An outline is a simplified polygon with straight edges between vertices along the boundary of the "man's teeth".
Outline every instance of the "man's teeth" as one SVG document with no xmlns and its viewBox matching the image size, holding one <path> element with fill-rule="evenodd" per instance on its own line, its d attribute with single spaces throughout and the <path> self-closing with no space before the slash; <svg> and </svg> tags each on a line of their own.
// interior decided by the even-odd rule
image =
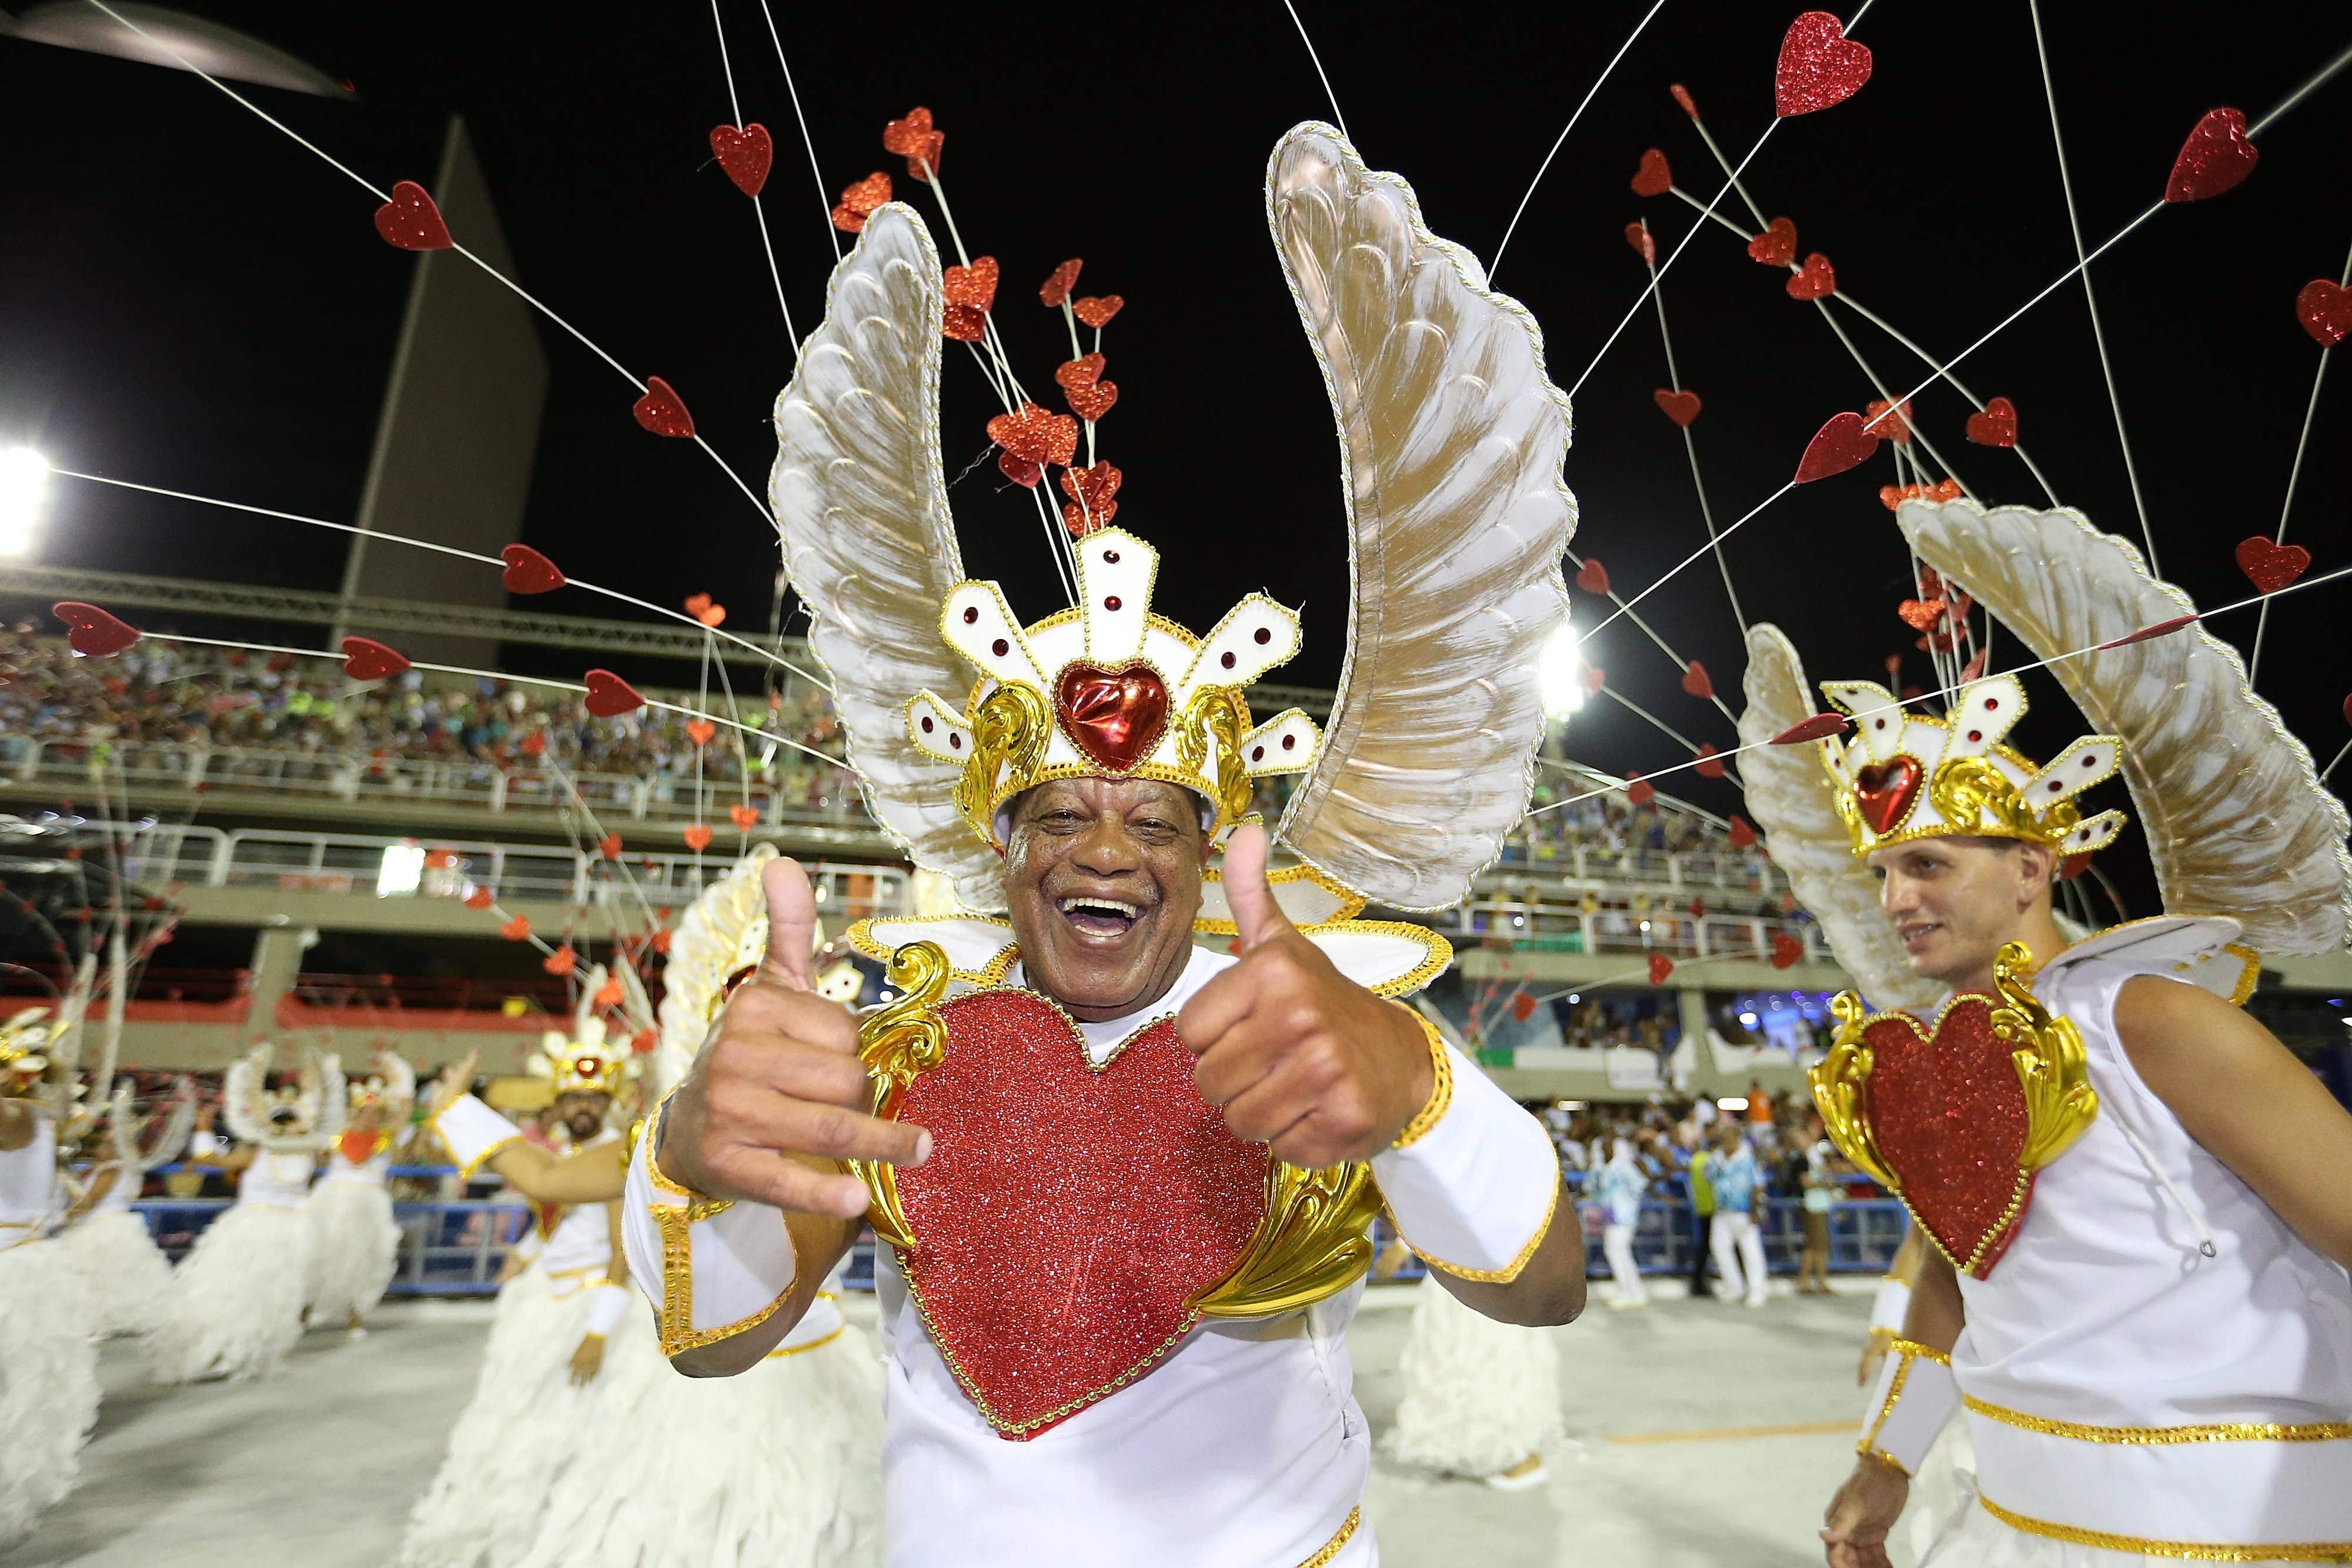
<svg viewBox="0 0 2352 1568">
<path fill-rule="evenodd" d="M 1060 902 L 1060 908 L 1065 914 L 1081 911 L 1115 914 L 1129 918 L 1135 918 L 1139 912 L 1137 906 L 1122 902 L 1106 899 L 1066 897 Z"/>
</svg>

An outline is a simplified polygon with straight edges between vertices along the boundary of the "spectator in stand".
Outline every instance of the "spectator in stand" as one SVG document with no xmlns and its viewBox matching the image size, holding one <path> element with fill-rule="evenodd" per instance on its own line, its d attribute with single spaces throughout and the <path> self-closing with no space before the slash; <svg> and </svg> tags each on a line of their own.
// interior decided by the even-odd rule
<svg viewBox="0 0 2352 1568">
<path fill-rule="evenodd" d="M 1645 1308 L 1649 1302 L 1633 1253 L 1632 1239 L 1639 1221 L 1643 1198 L 1649 1183 L 1639 1166 L 1632 1139 L 1621 1135 L 1614 1139 L 1611 1157 L 1594 1176 L 1595 1196 L 1604 1211 L 1603 1249 L 1610 1267 L 1613 1290 L 1610 1306 L 1612 1312 Z"/>
<path fill-rule="evenodd" d="M 1801 1224 L 1804 1238 L 1796 1289 L 1800 1294 L 1832 1295 L 1827 1271 L 1831 1249 L 1830 1215 L 1834 1198 L 1827 1162 L 1828 1145 L 1825 1140 L 1806 1149 L 1803 1157 Z"/>
<path fill-rule="evenodd" d="M 1727 1299 L 1743 1293 L 1746 1306 L 1760 1309 L 1766 1302 L 1766 1266 L 1754 1211 L 1764 1193 L 1760 1169 L 1738 1124 L 1727 1123 L 1717 1130 L 1717 1158 L 1708 1168 L 1715 1192 L 1717 1210 L 1712 1228 L 1711 1248 Z"/>
</svg>

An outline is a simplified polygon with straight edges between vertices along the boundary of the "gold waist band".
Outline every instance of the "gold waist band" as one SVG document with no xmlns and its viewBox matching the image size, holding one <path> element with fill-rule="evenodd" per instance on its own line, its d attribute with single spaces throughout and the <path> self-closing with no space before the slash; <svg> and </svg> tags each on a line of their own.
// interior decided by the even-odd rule
<svg viewBox="0 0 2352 1568">
<path fill-rule="evenodd" d="M 1964 1406 L 1973 1413 L 2025 1430 L 2091 1443 L 2152 1446 L 2242 1441 L 2305 1442 L 2352 1440 L 2352 1421 L 2292 1425 L 2260 1423 L 2214 1423 L 2166 1427 L 2107 1427 L 2057 1420 L 2011 1409 L 1963 1394 Z"/>
<path fill-rule="evenodd" d="M 2237 1544 L 2157 1540 L 2098 1531 L 2038 1520 L 2006 1510 L 1987 1497 L 1979 1497 L 1980 1505 L 1997 1520 L 2023 1532 L 2108 1551 L 2180 1560 L 2248 1563 L 2352 1563 L 2352 1542 Z"/>
</svg>

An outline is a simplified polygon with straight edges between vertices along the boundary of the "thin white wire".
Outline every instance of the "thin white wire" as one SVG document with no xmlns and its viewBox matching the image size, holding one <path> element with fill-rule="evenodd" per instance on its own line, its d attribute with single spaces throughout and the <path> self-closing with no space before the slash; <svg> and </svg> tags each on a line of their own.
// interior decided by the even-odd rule
<svg viewBox="0 0 2352 1568">
<path fill-rule="evenodd" d="M 745 127 L 732 74 L 719 0 L 712 0 L 713 20 L 721 63 L 730 99 L 733 125 L 740 130 Z"/>
<path fill-rule="evenodd" d="M 1680 427 L 1705 527 L 1715 552 L 1727 598 L 1745 640 L 1748 624 L 1739 603 L 1725 556 L 1721 549 L 1696 451 L 1695 439 L 1686 424 Z M 1654 283 L 1652 287 L 1672 390 L 1679 393 L 1683 389 L 1675 358 L 1663 297 L 1663 290 Z M 1644 235 L 1649 231 L 1643 223 Z"/>
<path fill-rule="evenodd" d="M 1687 556 L 1674 568 L 1629 600 L 1622 601 L 1615 611 L 1582 636 L 1587 639 L 1595 635 L 1621 615 L 1630 614 L 1633 606 L 1668 581 L 1693 562 L 1717 548 L 1723 538 L 1727 538 L 1790 490 L 1796 487 L 1796 481 L 1792 478 L 1721 532 L 1716 538 Z"/>
<path fill-rule="evenodd" d="M 2332 354 L 2329 345 L 2322 345 L 2319 359 L 2290 471 L 2273 543 L 2283 544 L 2326 372 Z M 2252 687 L 2259 669 L 2270 606 L 2265 602 L 2260 615 L 2248 664 L 2247 682 Z M 2348 252 L 2338 287 L 2352 286 L 2352 253 Z"/>
<path fill-rule="evenodd" d="M 769 0 L 761 0 L 761 6 L 803 140 L 811 168 L 819 188 L 821 211 L 824 215 L 824 225 L 832 243 L 837 263 L 842 257 L 840 233 L 831 222 L 832 203 L 825 193 L 827 189 L 808 128 Z"/>
<path fill-rule="evenodd" d="M 1335 120 L 1343 135 L 1352 141 L 1330 83 L 1318 55 L 1295 5 L 1288 0 L 1283 1 L 1309 55 L 1329 100 Z"/>
</svg>

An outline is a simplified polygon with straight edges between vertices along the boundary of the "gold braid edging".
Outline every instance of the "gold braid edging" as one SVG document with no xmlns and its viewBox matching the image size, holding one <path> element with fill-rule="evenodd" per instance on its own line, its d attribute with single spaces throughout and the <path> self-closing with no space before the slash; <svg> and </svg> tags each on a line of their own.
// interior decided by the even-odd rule
<svg viewBox="0 0 2352 1568">
<path fill-rule="evenodd" d="M 1516 1280 L 1545 1239 L 1558 1212 L 1561 1185 L 1556 1180 L 1544 1218 L 1534 1234 L 1517 1255 L 1503 1268 L 1493 1270 L 1476 1270 L 1452 1264 L 1413 1247 L 1414 1253 L 1427 1265 L 1456 1278 L 1475 1282 L 1507 1284 Z"/>
<path fill-rule="evenodd" d="M 1453 1086 L 1453 1072 L 1449 1051 L 1439 1030 L 1416 1009 L 1401 1003 L 1397 1003 L 1423 1030 L 1433 1067 L 1433 1090 L 1421 1110 L 1402 1130 L 1391 1145 L 1391 1149 L 1404 1149 L 1426 1135 L 1440 1121 L 1450 1107 Z"/>
<path fill-rule="evenodd" d="M 689 1208 L 659 1204 L 649 1207 L 662 1237 L 663 1300 L 657 1312 L 657 1329 L 661 1352 L 667 1359 L 740 1334 L 765 1322 L 791 1297 L 797 1277 L 771 1303 L 745 1318 L 713 1329 L 698 1330 L 692 1327 L 693 1295 Z"/>
<path fill-rule="evenodd" d="M 1360 1523 L 1360 1507 L 1353 1509 L 1332 1538 L 1312 1556 L 1299 1564 L 1297 1568 L 1326 1568 L 1350 1540 Z"/>
<path fill-rule="evenodd" d="M 2166 1541 L 2120 1535 L 2037 1520 L 2008 1511 L 1980 1494 L 1979 1502 L 1997 1521 L 2026 1533 L 2105 1550 L 2184 1560 L 2255 1563 L 2280 1562 L 2336 1563 L 2352 1563 L 2352 1542 L 2286 1543 L 2242 1545 Z"/>
<path fill-rule="evenodd" d="M 2104 1427 L 2050 1419 L 2003 1407 L 1963 1394 L 1962 1402 L 1969 1410 L 2021 1429 L 2081 1441 L 2113 1445 L 2161 1446 L 2242 1441 L 2315 1442 L 2352 1439 L 2352 1423 L 2339 1422 L 2296 1425 L 2257 1423 L 2218 1423 L 2162 1427 Z"/>
</svg>

